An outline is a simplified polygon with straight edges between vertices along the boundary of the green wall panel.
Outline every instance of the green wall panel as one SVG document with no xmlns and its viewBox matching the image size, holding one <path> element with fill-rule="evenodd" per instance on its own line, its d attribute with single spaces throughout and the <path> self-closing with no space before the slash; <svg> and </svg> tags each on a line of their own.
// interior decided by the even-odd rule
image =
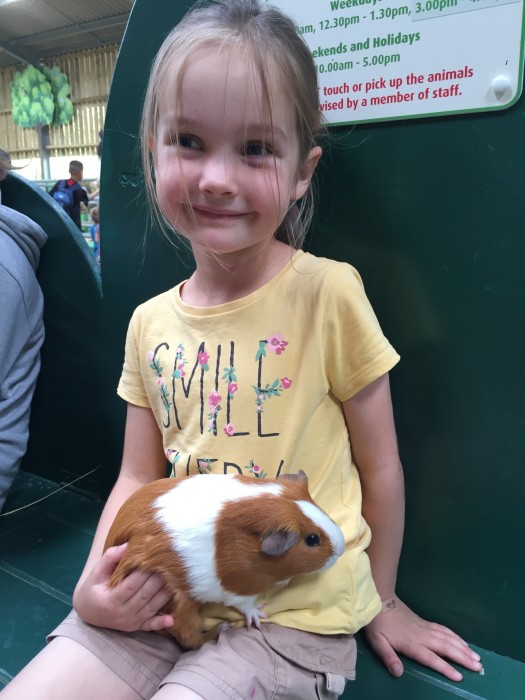
<svg viewBox="0 0 525 700">
<path fill-rule="evenodd" d="M 524 402 L 525 374 L 523 363 L 525 344 L 523 164 L 525 160 L 524 100 L 503 113 L 385 124 L 334 131 L 330 160 L 322 176 L 319 229 L 311 238 L 314 251 L 353 262 L 361 272 L 384 329 L 403 357 L 391 376 L 401 452 L 405 466 L 407 486 L 407 529 L 399 588 L 423 614 L 437 616 L 486 647 L 524 659 L 523 608 L 519 602 L 525 566 L 519 552 L 525 531 L 522 503 L 525 490 Z"/>
</svg>

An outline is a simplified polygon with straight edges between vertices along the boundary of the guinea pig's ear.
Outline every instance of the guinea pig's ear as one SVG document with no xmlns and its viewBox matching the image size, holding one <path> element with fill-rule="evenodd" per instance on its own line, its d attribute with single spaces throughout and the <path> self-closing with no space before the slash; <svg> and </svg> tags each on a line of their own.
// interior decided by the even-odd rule
<svg viewBox="0 0 525 700">
<path fill-rule="evenodd" d="M 308 485 L 308 479 L 306 474 L 303 470 L 299 470 L 299 472 L 295 474 L 280 474 L 278 478 L 280 480 L 287 480 L 295 482 L 300 481 L 307 485 Z"/>
<path fill-rule="evenodd" d="M 299 541 L 299 534 L 296 532 L 288 530 L 278 530 L 266 535 L 261 542 L 261 552 L 270 556 L 279 556 L 285 553 L 293 547 Z"/>
</svg>

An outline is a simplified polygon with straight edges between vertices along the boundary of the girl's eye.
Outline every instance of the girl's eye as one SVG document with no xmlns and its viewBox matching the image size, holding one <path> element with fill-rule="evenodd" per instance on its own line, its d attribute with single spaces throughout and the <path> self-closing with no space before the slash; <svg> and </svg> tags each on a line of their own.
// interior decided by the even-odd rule
<svg viewBox="0 0 525 700">
<path fill-rule="evenodd" d="M 273 150 L 270 144 L 260 141 L 253 141 L 246 144 L 244 148 L 244 155 L 249 156 L 253 156 L 258 157 L 271 155 L 273 154 Z"/>
<path fill-rule="evenodd" d="M 169 135 L 169 141 L 170 145 L 178 146 L 178 147 L 186 149 L 195 149 L 199 148 L 199 144 L 196 138 L 190 135 L 182 133 L 173 133 Z"/>
</svg>

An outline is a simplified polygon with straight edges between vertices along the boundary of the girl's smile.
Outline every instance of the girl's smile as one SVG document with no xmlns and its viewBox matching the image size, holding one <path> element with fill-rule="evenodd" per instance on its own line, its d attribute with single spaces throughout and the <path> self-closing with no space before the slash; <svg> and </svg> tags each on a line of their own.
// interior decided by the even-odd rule
<svg viewBox="0 0 525 700">
<path fill-rule="evenodd" d="M 223 219 L 226 220 L 231 220 L 246 216 L 245 212 L 238 212 L 215 208 L 211 208 L 194 204 L 192 207 L 195 214 L 205 219 L 215 220 L 219 221 Z"/>
</svg>

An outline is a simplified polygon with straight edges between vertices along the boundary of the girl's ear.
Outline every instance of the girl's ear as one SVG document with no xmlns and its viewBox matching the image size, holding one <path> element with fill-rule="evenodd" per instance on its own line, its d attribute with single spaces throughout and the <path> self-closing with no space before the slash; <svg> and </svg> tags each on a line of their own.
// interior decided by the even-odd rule
<svg viewBox="0 0 525 700">
<path fill-rule="evenodd" d="M 290 200 L 295 201 L 303 197 L 307 190 L 314 172 L 322 153 L 321 147 L 317 146 L 312 148 L 305 161 L 299 170 L 296 183 L 290 195 Z"/>
</svg>

